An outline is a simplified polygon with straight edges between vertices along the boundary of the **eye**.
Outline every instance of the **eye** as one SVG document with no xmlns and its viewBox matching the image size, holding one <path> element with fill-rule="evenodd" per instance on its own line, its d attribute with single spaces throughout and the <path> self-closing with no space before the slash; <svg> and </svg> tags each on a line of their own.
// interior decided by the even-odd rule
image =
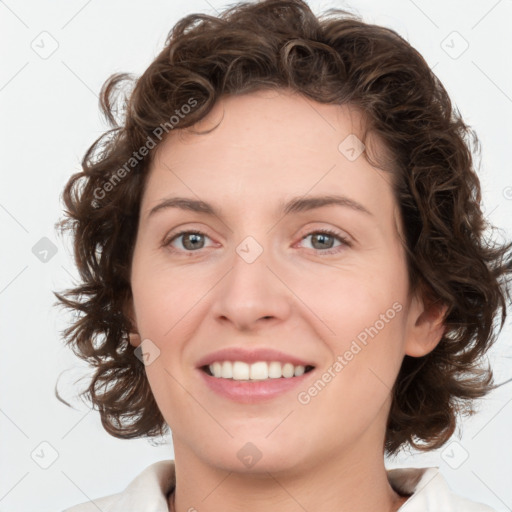
<svg viewBox="0 0 512 512">
<path fill-rule="evenodd" d="M 302 237 L 301 240 L 305 240 L 311 237 L 311 242 L 313 246 L 313 250 L 323 255 L 339 253 L 344 246 L 350 247 L 351 243 L 347 238 L 333 230 L 326 229 L 322 230 L 313 231 Z M 181 231 L 165 239 L 161 246 L 168 247 L 173 251 L 180 252 L 180 251 L 190 253 L 205 248 L 205 238 L 210 238 L 205 233 L 195 230 L 190 231 Z M 181 238 L 181 247 L 177 247 L 173 244 Z M 338 246 L 333 248 L 333 243 L 336 241 L 340 242 Z"/>
<path fill-rule="evenodd" d="M 171 246 L 171 250 L 183 250 L 186 252 L 193 252 L 200 249 L 204 248 L 204 237 L 209 238 L 205 233 L 198 231 L 182 231 L 178 233 L 173 235 L 169 238 L 164 241 L 162 245 L 168 247 L 166 246 Z M 172 246 L 173 242 L 181 238 L 183 239 L 181 243 L 182 247 L 176 248 Z"/>
<path fill-rule="evenodd" d="M 335 254 L 340 252 L 344 246 L 351 247 L 351 242 L 347 238 L 333 230 L 326 229 L 326 230 L 314 231 L 302 237 L 301 241 L 311 237 L 311 244 L 319 246 L 312 249 L 322 254 Z M 340 245 L 333 249 L 333 244 L 336 240 L 340 242 Z"/>
</svg>

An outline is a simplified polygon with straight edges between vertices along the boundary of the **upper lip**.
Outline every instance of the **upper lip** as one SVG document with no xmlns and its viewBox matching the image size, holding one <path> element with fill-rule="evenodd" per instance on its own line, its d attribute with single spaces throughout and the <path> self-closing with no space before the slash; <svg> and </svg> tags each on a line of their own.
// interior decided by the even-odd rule
<svg viewBox="0 0 512 512">
<path fill-rule="evenodd" d="M 291 363 L 295 366 L 301 365 L 304 366 L 314 366 L 313 364 L 295 356 L 269 348 L 256 348 L 250 349 L 238 347 L 232 347 L 219 350 L 211 353 L 203 357 L 198 361 L 197 366 L 199 368 L 206 366 L 218 361 L 240 361 L 248 363 L 254 363 L 260 361 L 277 361 L 283 363 Z"/>
</svg>

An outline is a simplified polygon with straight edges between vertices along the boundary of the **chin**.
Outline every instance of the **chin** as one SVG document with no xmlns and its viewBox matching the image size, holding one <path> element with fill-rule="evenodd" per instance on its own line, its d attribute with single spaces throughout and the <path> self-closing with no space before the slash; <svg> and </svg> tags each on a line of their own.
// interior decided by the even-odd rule
<svg viewBox="0 0 512 512">
<path fill-rule="evenodd" d="M 268 433 L 264 434 L 258 433 L 253 435 L 248 432 L 244 436 L 231 439 L 225 443 L 214 442 L 208 443 L 208 447 L 216 446 L 215 450 L 207 447 L 201 450 L 198 456 L 207 457 L 210 464 L 229 472 L 260 474 L 286 472 L 296 468 L 306 456 L 301 449 L 301 443 L 294 444 L 291 439 L 285 446 L 280 440 L 274 440 L 265 437 Z"/>
</svg>

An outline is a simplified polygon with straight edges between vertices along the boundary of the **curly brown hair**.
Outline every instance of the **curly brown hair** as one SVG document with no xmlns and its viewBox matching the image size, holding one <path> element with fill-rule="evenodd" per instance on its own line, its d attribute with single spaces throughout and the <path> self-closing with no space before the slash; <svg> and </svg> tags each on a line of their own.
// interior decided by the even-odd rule
<svg viewBox="0 0 512 512">
<path fill-rule="evenodd" d="M 424 297 L 447 306 L 445 333 L 436 348 L 423 357 L 405 356 L 394 387 L 384 447 L 389 456 L 407 444 L 424 451 L 439 447 L 453 434 L 459 413 L 474 414 L 473 401 L 494 389 L 492 370 L 480 363 L 504 325 L 509 297 L 511 243 L 493 241 L 482 213 L 480 183 L 474 170 L 473 155 L 480 148 L 476 134 L 465 124 L 443 86 L 419 53 L 393 30 L 363 22 L 357 15 L 333 8 L 317 18 L 303 0 L 268 0 L 237 3 L 216 17 L 204 14 L 188 14 L 171 29 L 163 49 L 138 80 L 124 73 L 113 74 L 101 87 L 100 106 L 111 127 L 90 146 L 82 161 L 82 171 L 71 176 L 63 192 L 67 217 L 55 226 L 72 231 L 75 257 L 81 280 L 79 286 L 56 295 L 60 304 L 77 312 L 76 320 L 62 334 L 75 353 L 95 368 L 90 385 L 83 393 L 99 411 L 104 429 L 117 438 L 154 437 L 169 431 L 151 391 L 143 366 L 129 342 L 129 333 L 134 331 L 125 307 L 131 298 L 130 271 L 141 200 L 154 148 L 171 129 L 190 127 L 206 116 L 222 95 L 247 93 L 255 90 L 288 88 L 320 103 L 353 105 L 363 113 L 369 131 L 380 137 L 392 158 L 387 162 L 404 227 L 410 289 L 420 290 Z M 123 87 L 133 84 L 128 94 Z"/>
</svg>

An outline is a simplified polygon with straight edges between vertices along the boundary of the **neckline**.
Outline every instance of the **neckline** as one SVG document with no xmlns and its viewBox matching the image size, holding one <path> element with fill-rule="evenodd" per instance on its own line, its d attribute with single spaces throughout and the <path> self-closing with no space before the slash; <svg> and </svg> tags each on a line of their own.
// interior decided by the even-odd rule
<svg viewBox="0 0 512 512">
<path fill-rule="evenodd" d="M 426 472 L 430 473 L 432 470 L 438 472 L 438 467 L 421 467 L 417 468 L 411 467 L 403 467 L 401 468 L 394 468 L 386 469 L 386 474 L 391 487 L 396 494 L 402 499 L 396 512 L 400 512 L 404 506 L 408 503 L 409 499 L 414 496 L 419 484 L 424 477 Z M 164 494 L 169 512 L 175 512 L 174 503 L 175 491 L 176 485 L 174 472 L 174 477 L 168 490 Z M 174 469 L 174 461 L 172 463 Z"/>
</svg>

